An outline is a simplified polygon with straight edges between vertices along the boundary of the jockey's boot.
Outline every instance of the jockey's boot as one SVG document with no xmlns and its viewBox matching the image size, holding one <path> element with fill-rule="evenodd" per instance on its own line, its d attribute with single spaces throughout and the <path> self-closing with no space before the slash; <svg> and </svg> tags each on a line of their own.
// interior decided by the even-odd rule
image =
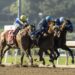
<svg viewBox="0 0 75 75">
<path fill-rule="evenodd" d="M 19 32 L 20 28 L 19 27 L 17 28 L 16 29 L 13 34 L 14 34 L 15 38 L 18 32 Z"/>
</svg>

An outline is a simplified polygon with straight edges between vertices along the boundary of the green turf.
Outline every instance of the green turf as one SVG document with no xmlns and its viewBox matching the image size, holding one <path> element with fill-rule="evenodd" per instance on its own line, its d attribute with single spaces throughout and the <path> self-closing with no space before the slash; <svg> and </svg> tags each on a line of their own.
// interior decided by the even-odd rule
<svg viewBox="0 0 75 75">
<path fill-rule="evenodd" d="M 58 61 L 59 59 L 58 64 L 63 65 L 66 63 L 66 57 L 59 57 Z M 7 61 L 7 63 L 15 63 L 15 57 L 11 56 L 8 56 Z M 33 59 L 35 60 L 36 58 L 36 61 L 33 62 L 36 64 L 42 63 L 38 61 L 40 60 L 39 59 L 38 56 L 34 56 Z M 44 58 L 47 65 L 51 64 L 49 61 L 49 57 L 48 56 L 44 56 L 46 57 Z M 26 57 L 24 57 L 23 63 L 25 64 L 29 62 L 29 59 Z M 20 64 L 20 56 L 17 56 L 16 59 L 16 63 L 19 64 Z M 68 62 L 70 65 L 71 63 L 71 57 L 69 57 Z M 6 61 L 5 60 L 5 58 L 3 58 L 2 62 Z M 57 63 L 57 61 L 54 62 Z"/>
</svg>

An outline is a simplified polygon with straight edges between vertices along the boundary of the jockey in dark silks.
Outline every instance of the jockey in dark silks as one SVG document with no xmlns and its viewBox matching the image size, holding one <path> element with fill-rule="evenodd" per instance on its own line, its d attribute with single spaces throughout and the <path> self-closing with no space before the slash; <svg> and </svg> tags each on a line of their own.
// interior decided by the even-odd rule
<svg viewBox="0 0 75 75">
<path fill-rule="evenodd" d="M 53 19 L 51 16 L 47 16 L 47 17 L 41 20 L 37 26 L 36 30 L 33 32 L 32 33 L 33 36 L 37 36 L 38 38 L 38 34 L 39 35 L 43 32 L 47 32 L 48 28 L 48 23 L 54 20 Z"/>
<path fill-rule="evenodd" d="M 14 24 L 16 29 L 14 33 L 16 35 L 19 31 L 20 30 L 24 28 L 24 26 L 28 25 L 27 18 L 25 15 L 21 15 L 20 18 L 16 18 L 16 20 Z"/>
</svg>

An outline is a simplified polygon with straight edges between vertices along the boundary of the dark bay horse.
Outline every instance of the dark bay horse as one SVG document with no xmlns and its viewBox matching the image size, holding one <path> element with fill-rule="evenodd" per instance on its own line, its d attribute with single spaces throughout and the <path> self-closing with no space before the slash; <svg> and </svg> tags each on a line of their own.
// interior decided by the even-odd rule
<svg viewBox="0 0 75 75">
<path fill-rule="evenodd" d="M 55 37 L 55 46 L 54 46 L 56 54 L 57 54 L 57 59 L 60 55 L 60 54 L 57 49 L 59 48 L 63 48 L 61 49 L 68 51 L 72 58 L 72 63 L 74 63 L 74 56 L 72 51 L 66 44 L 66 36 L 67 32 L 71 32 L 69 33 L 73 32 L 73 29 L 71 25 L 72 23 L 71 24 L 70 20 L 65 20 L 62 24 L 61 26 L 60 24 L 60 37 Z"/>
<path fill-rule="evenodd" d="M 48 31 L 43 33 L 41 33 L 41 34 L 38 41 L 39 53 L 38 51 L 40 61 L 43 61 L 44 66 L 45 65 L 45 61 L 43 57 L 43 53 L 47 53 L 45 54 L 49 55 L 50 59 L 51 64 L 52 62 L 53 67 L 55 67 L 54 61 L 55 59 L 54 46 L 54 36 L 56 35 L 58 27 L 55 26 L 55 23 L 51 23 L 48 28 Z M 48 51 L 49 49 L 50 53 Z"/>
<path fill-rule="evenodd" d="M 6 32 L 5 31 L 4 40 L 5 41 L 1 42 L 0 50 L 1 52 L 1 56 L 0 63 L 2 63 L 2 61 L 3 57 L 7 50 L 9 50 L 11 48 L 19 48 L 21 51 L 21 65 L 22 67 L 23 63 L 24 54 L 26 51 L 30 59 L 31 63 L 32 66 L 33 64 L 33 59 L 31 53 L 31 39 L 29 34 L 31 30 L 31 28 L 32 27 L 29 26 L 25 27 L 19 31 L 15 38 L 13 36 L 14 41 L 13 44 L 11 41 L 10 43 L 10 39 L 8 42 L 8 38 L 11 39 L 8 37 L 7 36 L 9 33 L 10 31 L 12 35 L 13 35 L 13 31 L 12 33 L 11 30 Z"/>
</svg>

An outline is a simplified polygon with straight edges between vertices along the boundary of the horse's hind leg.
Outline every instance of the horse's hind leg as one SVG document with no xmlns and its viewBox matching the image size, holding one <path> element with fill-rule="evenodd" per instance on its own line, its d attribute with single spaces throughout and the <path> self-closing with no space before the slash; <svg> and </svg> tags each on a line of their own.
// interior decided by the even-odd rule
<svg viewBox="0 0 75 75">
<path fill-rule="evenodd" d="M 10 48 L 10 46 L 7 46 L 2 49 L 4 50 L 1 50 L 1 59 L 0 63 L 2 63 L 2 60 L 5 54 Z"/>
<path fill-rule="evenodd" d="M 67 51 L 68 51 L 72 58 L 72 64 L 74 64 L 74 58 L 73 51 L 67 46 L 65 45 L 61 48 L 64 49 Z"/>
<path fill-rule="evenodd" d="M 0 58 L 0 65 L 2 63 L 3 55 L 3 53 L 5 46 L 3 46 L 1 47 Z"/>
<path fill-rule="evenodd" d="M 2 48 L 1 53 L 0 58 L 1 56 L 0 61 L 0 65 L 2 63 L 3 55 L 3 50 Z"/>
<path fill-rule="evenodd" d="M 53 60 L 52 64 L 55 69 L 56 67 L 54 61 Z"/>
</svg>

